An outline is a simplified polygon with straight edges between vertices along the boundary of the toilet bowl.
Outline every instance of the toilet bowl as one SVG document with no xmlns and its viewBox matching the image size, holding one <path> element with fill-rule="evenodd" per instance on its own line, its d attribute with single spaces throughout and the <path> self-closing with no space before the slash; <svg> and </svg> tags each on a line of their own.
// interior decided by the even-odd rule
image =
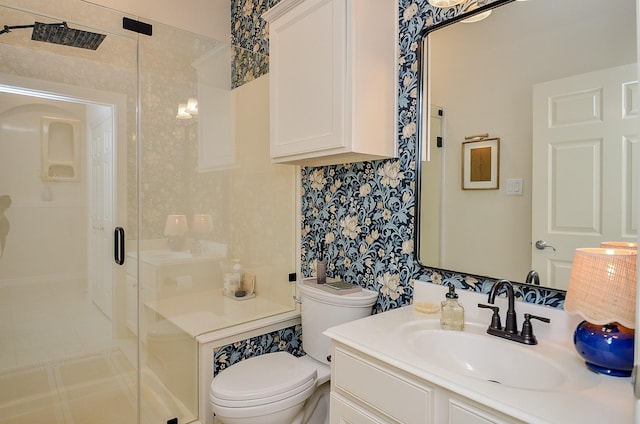
<svg viewBox="0 0 640 424">
<path fill-rule="evenodd" d="M 232 372 L 221 372 L 216 378 L 216 384 L 211 387 L 210 400 L 217 417 L 225 424 L 244 423 L 277 424 L 292 423 L 302 410 L 305 403 L 322 383 L 329 380 L 331 370 L 326 364 L 314 363 L 306 357 L 297 358 L 287 352 L 277 352 L 259 356 L 243 361 L 229 368 Z"/>
<path fill-rule="evenodd" d="M 286 352 L 269 353 L 244 360 L 220 372 L 211 383 L 209 401 L 218 421 L 227 424 L 328 424 L 330 367 L 327 357 L 331 348 L 330 340 L 322 334 L 329 327 L 370 315 L 372 307 L 379 293 L 368 290 L 342 295 L 336 295 L 302 283 L 297 283 L 300 294 L 303 336 L 303 349 L 307 355 L 298 358 Z"/>
</svg>

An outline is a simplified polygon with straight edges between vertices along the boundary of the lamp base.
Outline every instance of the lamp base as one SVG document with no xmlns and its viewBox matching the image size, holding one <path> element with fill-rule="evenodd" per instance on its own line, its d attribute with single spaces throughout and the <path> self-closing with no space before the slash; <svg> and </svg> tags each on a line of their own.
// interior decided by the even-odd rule
<svg viewBox="0 0 640 424">
<path fill-rule="evenodd" d="M 182 251 L 185 247 L 186 243 L 186 239 L 183 237 L 169 237 L 168 240 L 168 245 L 171 251 Z"/>
<path fill-rule="evenodd" d="M 585 361 L 588 368 L 595 372 L 618 377 L 630 377 L 633 368 L 634 352 L 634 330 L 615 323 L 600 325 L 583 321 L 577 327 L 574 334 L 574 342 L 576 350 Z"/>
</svg>

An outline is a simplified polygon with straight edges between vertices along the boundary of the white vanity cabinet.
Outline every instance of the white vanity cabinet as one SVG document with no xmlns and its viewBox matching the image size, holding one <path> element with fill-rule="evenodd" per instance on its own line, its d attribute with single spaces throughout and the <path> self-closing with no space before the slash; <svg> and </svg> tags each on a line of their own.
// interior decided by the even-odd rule
<svg viewBox="0 0 640 424">
<path fill-rule="evenodd" d="M 409 424 L 502 424 L 523 423 L 490 408 L 484 406 L 436 385 L 406 373 L 390 365 L 341 344 L 335 342 L 332 354 L 332 363 L 330 420 L 331 424 L 353 423 L 362 424 L 400 423 Z"/>
<path fill-rule="evenodd" d="M 564 310 L 517 301 L 516 311 L 522 321 L 524 313 L 550 318 L 551 325 L 538 325 L 534 328 L 539 343 L 533 347 L 486 334 L 489 316 L 486 310 L 475 307 L 478 303 L 486 303 L 486 294 L 463 290 L 458 293 L 460 303 L 465 305 L 465 329 L 461 332 L 441 329 L 439 314 L 426 314 L 409 305 L 329 328 L 323 333 L 332 340 L 330 417 L 332 424 L 402 423 L 407 424 L 562 424 L 571 423 L 592 424 L 633 422 L 634 400 L 629 378 L 615 378 L 591 372 L 576 352 L 572 342 L 573 331 L 582 318 L 567 314 Z M 438 304 L 445 296 L 449 287 L 413 279 L 414 302 Z M 505 312 L 509 303 L 505 297 L 495 298 L 495 305 Z"/>
<path fill-rule="evenodd" d="M 270 149 L 272 161 L 278 163 L 290 163 L 315 166 L 396 157 L 397 122 L 398 0 L 283 0 L 262 16 L 269 22 L 270 73 Z"/>
</svg>

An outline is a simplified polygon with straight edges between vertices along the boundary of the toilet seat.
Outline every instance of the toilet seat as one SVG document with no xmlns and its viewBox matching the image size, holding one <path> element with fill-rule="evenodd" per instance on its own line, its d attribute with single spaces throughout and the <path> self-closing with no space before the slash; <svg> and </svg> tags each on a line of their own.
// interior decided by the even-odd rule
<svg viewBox="0 0 640 424">
<path fill-rule="evenodd" d="M 242 361 L 223 371 L 214 379 L 211 385 L 210 398 L 211 402 L 219 407 L 234 408 L 248 408 L 271 404 L 281 401 L 287 402 L 304 396 L 308 396 L 315 390 L 317 369 L 305 361 L 301 361 L 289 353 L 283 352 L 277 352 L 258 356 Z"/>
</svg>

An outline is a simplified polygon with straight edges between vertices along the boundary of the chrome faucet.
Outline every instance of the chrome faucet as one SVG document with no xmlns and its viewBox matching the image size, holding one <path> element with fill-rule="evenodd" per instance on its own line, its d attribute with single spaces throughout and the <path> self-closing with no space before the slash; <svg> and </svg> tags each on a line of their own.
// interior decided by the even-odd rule
<svg viewBox="0 0 640 424">
<path fill-rule="evenodd" d="M 533 284 L 538 286 L 540 285 L 540 281 L 538 272 L 534 270 L 530 270 L 527 275 L 525 283 L 529 285 Z"/>
<path fill-rule="evenodd" d="M 529 314 L 524 314 L 525 320 L 523 324 L 522 331 L 518 333 L 515 306 L 515 297 L 513 285 L 509 280 L 499 280 L 494 284 L 489 293 L 488 300 L 489 305 L 482 304 L 478 304 L 478 307 L 485 308 L 493 310 L 493 314 L 491 319 L 491 323 L 487 330 L 488 334 L 531 345 L 537 344 L 537 340 L 533 333 L 533 329 L 530 320 L 535 319 L 548 323 L 551 321 L 547 318 L 541 317 Z M 506 322 L 504 327 L 502 327 L 499 312 L 499 307 L 494 305 L 496 296 L 503 286 L 506 290 L 508 305 L 508 309 L 506 315 Z"/>
</svg>

